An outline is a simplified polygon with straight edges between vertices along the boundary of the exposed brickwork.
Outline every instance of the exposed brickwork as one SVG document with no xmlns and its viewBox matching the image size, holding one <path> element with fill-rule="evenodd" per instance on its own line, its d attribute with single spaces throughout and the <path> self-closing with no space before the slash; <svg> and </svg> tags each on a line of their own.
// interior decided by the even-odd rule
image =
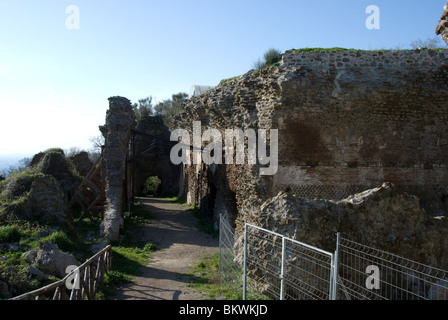
<svg viewBox="0 0 448 320">
<path fill-rule="evenodd" d="M 448 177 L 448 50 L 410 50 L 406 51 L 368 51 L 312 52 L 306 53 L 290 51 L 286 52 L 280 65 L 260 71 L 253 70 L 198 97 L 193 98 L 187 103 L 183 117 L 178 119 L 177 126 L 191 130 L 192 120 L 201 120 L 203 129 L 209 127 L 223 130 L 228 128 L 279 129 L 279 171 L 272 177 L 260 177 L 256 166 L 242 165 L 238 175 L 230 182 L 236 186 L 235 194 L 239 213 L 242 217 L 245 211 L 291 186 L 336 185 L 354 185 L 366 188 L 379 185 L 386 181 L 399 185 L 429 185 L 446 184 Z"/>
</svg>

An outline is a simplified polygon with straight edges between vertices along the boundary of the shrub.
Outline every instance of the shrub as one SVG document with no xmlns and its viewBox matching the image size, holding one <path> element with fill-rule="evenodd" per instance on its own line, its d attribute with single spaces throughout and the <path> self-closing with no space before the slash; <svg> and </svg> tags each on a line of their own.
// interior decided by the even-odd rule
<svg viewBox="0 0 448 320">
<path fill-rule="evenodd" d="M 259 59 L 254 63 L 253 68 L 257 70 L 263 69 L 265 66 L 265 62 L 261 59 Z"/>
<path fill-rule="evenodd" d="M 34 172 L 30 169 L 28 169 L 24 171 L 18 171 L 14 173 L 6 180 L 2 181 L 0 188 L 1 190 L 0 199 L 10 199 L 21 196 L 25 193 L 30 191 L 32 183 L 38 175 L 42 175 Z"/>
<path fill-rule="evenodd" d="M 239 78 L 241 76 L 237 76 L 229 78 L 225 79 L 222 79 L 219 84 L 220 85 L 221 85 L 232 80 Z"/>
<path fill-rule="evenodd" d="M 80 244 L 69 237 L 62 231 L 57 231 L 44 238 L 40 239 L 40 242 L 51 242 L 58 245 L 58 247 L 61 251 L 70 252 L 72 253 L 78 251 L 80 248 Z"/>
<path fill-rule="evenodd" d="M 257 70 L 260 70 L 266 67 L 271 66 L 280 62 L 282 58 L 282 54 L 279 50 L 272 48 L 270 49 L 264 53 L 263 59 L 259 59 L 254 63 L 253 68 Z"/>
<path fill-rule="evenodd" d="M 264 55 L 265 65 L 268 66 L 270 66 L 277 62 L 281 61 L 282 57 L 282 53 L 278 50 L 273 48 L 270 48 Z"/>
<path fill-rule="evenodd" d="M 105 275 L 105 284 L 109 286 L 115 286 L 121 284 L 129 283 L 133 281 L 132 280 L 131 276 L 119 271 L 115 270 L 111 270 L 108 274 Z"/>
<path fill-rule="evenodd" d="M 22 234 L 18 226 L 16 225 L 7 225 L 5 226 L 0 226 L 0 243 L 9 242 L 17 242 L 21 240 Z"/>
<path fill-rule="evenodd" d="M 161 182 L 159 178 L 156 176 L 150 176 L 146 181 L 144 185 L 144 193 L 146 194 L 155 195 L 157 192 Z"/>
<path fill-rule="evenodd" d="M 43 152 L 44 154 L 53 153 L 59 153 L 64 156 L 65 156 L 65 153 L 63 149 L 61 148 L 50 148 L 48 149 Z"/>
</svg>

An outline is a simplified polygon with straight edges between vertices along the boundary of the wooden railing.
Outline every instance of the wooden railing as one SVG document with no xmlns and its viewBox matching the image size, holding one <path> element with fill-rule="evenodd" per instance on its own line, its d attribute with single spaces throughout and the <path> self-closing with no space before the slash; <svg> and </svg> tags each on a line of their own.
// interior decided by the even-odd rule
<svg viewBox="0 0 448 320">
<path fill-rule="evenodd" d="M 50 298 L 49 293 L 52 293 L 52 300 L 85 300 L 86 297 L 89 300 L 95 300 L 97 288 L 104 282 L 104 274 L 107 274 L 111 269 L 111 246 L 109 245 L 94 255 L 81 265 L 66 275 L 63 279 L 41 288 L 21 295 L 8 300 L 28 300 L 32 299 L 39 300 Z M 67 287 L 68 280 L 74 280 L 70 291 Z"/>
</svg>

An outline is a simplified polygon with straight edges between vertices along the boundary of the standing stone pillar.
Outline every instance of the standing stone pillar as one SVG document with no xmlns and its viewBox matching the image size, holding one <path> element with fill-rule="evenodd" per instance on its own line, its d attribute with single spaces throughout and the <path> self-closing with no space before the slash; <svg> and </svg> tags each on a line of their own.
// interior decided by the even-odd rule
<svg viewBox="0 0 448 320">
<path fill-rule="evenodd" d="M 105 177 L 105 190 L 106 202 L 104 210 L 104 218 L 101 224 L 101 234 L 108 240 L 115 241 L 119 239 L 119 231 L 123 224 L 123 220 L 121 215 L 125 208 L 127 200 L 127 188 L 126 184 L 127 160 L 130 134 L 135 122 L 135 115 L 131 103 L 128 99 L 121 97 L 111 97 L 109 100 L 109 109 L 106 114 L 106 125 L 100 128 L 105 138 L 105 142 L 103 154 L 103 165 Z"/>
</svg>

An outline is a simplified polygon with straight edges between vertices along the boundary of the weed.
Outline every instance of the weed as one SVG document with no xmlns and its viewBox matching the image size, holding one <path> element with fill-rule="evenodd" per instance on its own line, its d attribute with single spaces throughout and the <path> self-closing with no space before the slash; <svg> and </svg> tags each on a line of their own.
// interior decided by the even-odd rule
<svg viewBox="0 0 448 320">
<path fill-rule="evenodd" d="M 68 236 L 62 231 L 56 231 L 49 235 L 40 239 L 39 242 L 51 242 L 58 245 L 58 247 L 61 251 L 74 253 L 80 251 L 85 248 L 82 243 L 75 240 L 74 240 Z"/>
<path fill-rule="evenodd" d="M 220 85 L 221 85 L 232 80 L 239 78 L 241 76 L 234 76 L 236 77 L 232 77 L 227 79 L 222 79 L 219 84 Z"/>
<path fill-rule="evenodd" d="M 11 242 L 17 242 L 21 239 L 22 235 L 21 231 L 17 225 L 7 225 L 5 226 L 0 226 L 0 243 Z"/>
</svg>

